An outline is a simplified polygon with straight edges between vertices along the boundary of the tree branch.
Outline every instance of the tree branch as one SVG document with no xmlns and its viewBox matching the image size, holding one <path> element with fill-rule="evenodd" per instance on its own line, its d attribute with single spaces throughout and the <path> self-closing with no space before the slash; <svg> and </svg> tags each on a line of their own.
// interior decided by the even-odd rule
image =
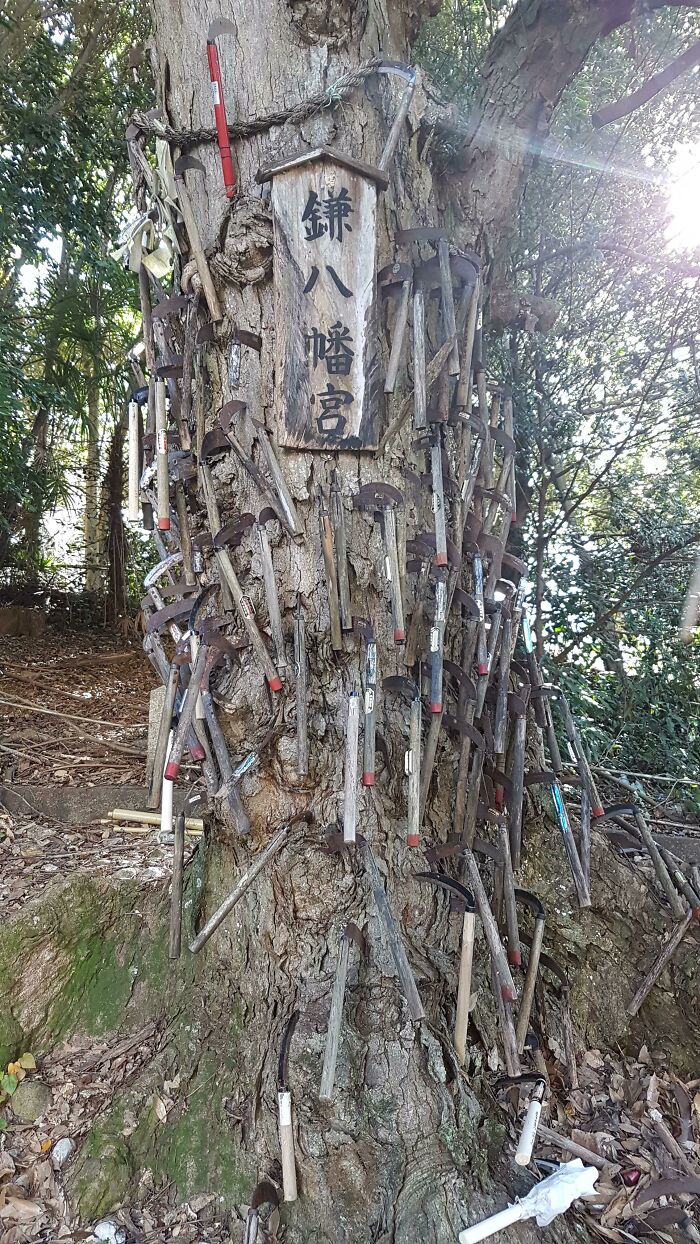
<svg viewBox="0 0 700 1244">
<path fill-rule="evenodd" d="M 600 109 L 591 116 L 592 125 L 596 128 L 600 128 L 633 112 L 642 107 L 684 73 L 700 63 L 700 39 L 672 61 L 661 71 L 651 76 L 640 88 L 619 100 Z"/>
</svg>

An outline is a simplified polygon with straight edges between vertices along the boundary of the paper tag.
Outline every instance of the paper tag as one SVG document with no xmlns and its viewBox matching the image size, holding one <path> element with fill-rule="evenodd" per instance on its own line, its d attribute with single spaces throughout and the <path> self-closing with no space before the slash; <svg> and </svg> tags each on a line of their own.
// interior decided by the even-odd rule
<svg viewBox="0 0 700 1244">
<path fill-rule="evenodd" d="M 439 648 L 440 630 L 436 627 L 432 627 L 430 633 L 430 652 L 437 652 Z"/>
<path fill-rule="evenodd" d="M 432 495 L 432 507 L 433 513 L 438 513 L 442 507 L 440 498 L 437 493 L 433 492 Z"/>
<path fill-rule="evenodd" d="M 468 491 L 468 482 L 469 481 L 465 480 L 462 485 L 460 492 L 460 494 L 462 501 L 466 500 L 467 495 Z"/>
<path fill-rule="evenodd" d="M 160 454 L 167 454 L 167 432 L 161 428 L 157 433 L 157 452 Z"/>
<path fill-rule="evenodd" d="M 412 750 L 405 751 L 404 764 L 405 774 L 410 777 L 414 771 L 414 755 Z"/>
<path fill-rule="evenodd" d="M 390 560 L 388 556 L 386 556 L 385 561 L 385 569 L 387 581 L 391 583 L 392 582 L 391 565 Z"/>
<path fill-rule="evenodd" d="M 368 688 L 365 693 L 365 715 L 369 715 L 373 712 L 375 703 L 375 693 L 372 688 Z"/>
<path fill-rule="evenodd" d="M 367 682 L 374 684 L 376 681 L 377 667 L 377 646 L 374 641 L 370 641 L 367 646 L 366 663 L 366 674 Z"/>
<path fill-rule="evenodd" d="M 211 81 L 211 90 L 213 102 L 216 108 L 220 103 L 219 85 L 217 81 Z"/>
<path fill-rule="evenodd" d="M 447 584 L 443 581 L 439 581 L 436 587 L 436 608 L 435 617 L 437 622 L 441 622 L 445 620 L 446 616 L 447 600 Z"/>
<path fill-rule="evenodd" d="M 240 602 L 240 612 L 241 616 L 247 619 L 251 618 L 253 615 L 253 611 L 248 599 L 241 595 Z"/>
<path fill-rule="evenodd" d="M 292 1121 L 291 1112 L 291 1094 L 286 1091 L 278 1093 L 278 1098 L 279 1120 L 281 1126 L 291 1126 Z"/>
</svg>

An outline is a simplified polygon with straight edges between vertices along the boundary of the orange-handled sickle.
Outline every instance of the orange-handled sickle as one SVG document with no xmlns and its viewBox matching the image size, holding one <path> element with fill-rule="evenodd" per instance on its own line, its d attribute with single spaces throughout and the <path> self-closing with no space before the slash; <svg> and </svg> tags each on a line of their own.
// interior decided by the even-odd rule
<svg viewBox="0 0 700 1244">
<path fill-rule="evenodd" d="M 210 75 L 218 143 L 226 195 L 230 198 L 234 197 L 236 190 L 236 177 L 233 164 L 223 92 L 221 71 L 216 40 L 222 33 L 237 34 L 236 27 L 227 19 L 219 19 L 210 25 L 207 37 L 207 53 Z"/>
</svg>

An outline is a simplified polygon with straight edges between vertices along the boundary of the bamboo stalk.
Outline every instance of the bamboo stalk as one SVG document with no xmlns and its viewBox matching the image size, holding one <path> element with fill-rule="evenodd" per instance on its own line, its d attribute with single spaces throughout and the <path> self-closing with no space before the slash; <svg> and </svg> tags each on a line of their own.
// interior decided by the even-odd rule
<svg viewBox="0 0 700 1244">
<path fill-rule="evenodd" d="M 129 824 L 141 824 L 151 826 L 161 826 L 161 817 L 160 812 L 139 811 L 121 808 L 115 808 L 107 814 L 111 820 L 117 822 L 125 822 Z M 185 826 L 186 830 L 200 834 L 204 832 L 204 821 L 200 818 L 186 818 Z"/>
</svg>

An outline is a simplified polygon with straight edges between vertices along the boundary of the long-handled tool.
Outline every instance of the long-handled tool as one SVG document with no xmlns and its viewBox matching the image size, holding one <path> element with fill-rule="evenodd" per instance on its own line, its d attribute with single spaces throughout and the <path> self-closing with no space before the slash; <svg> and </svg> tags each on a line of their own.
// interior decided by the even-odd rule
<svg viewBox="0 0 700 1244">
<path fill-rule="evenodd" d="M 343 825 L 343 839 L 345 844 L 354 844 L 356 840 L 358 756 L 360 697 L 357 691 L 353 689 L 348 698 L 348 708 L 344 776 Z"/>
<path fill-rule="evenodd" d="M 216 40 L 221 34 L 231 34 L 236 35 L 237 31 L 233 23 L 225 19 L 219 19 L 210 24 L 207 36 L 207 55 L 209 68 L 217 134 L 225 191 L 228 198 L 233 198 L 236 192 L 236 177 L 233 165 L 226 112 L 224 101 L 221 70 Z"/>
<path fill-rule="evenodd" d="M 341 627 L 343 631 L 353 630 L 353 625 L 348 568 L 347 537 L 342 491 L 338 471 L 333 469 L 330 488 L 330 514 L 337 571 L 337 579 Z"/>
<path fill-rule="evenodd" d="M 162 710 L 157 733 L 154 753 L 152 777 L 147 802 L 147 808 L 154 809 L 159 805 L 169 737 L 172 726 L 173 716 L 180 678 L 180 668 L 174 659 L 171 664 L 163 698 Z"/>
<path fill-rule="evenodd" d="M 325 568 L 329 608 L 331 643 L 332 648 L 336 651 L 342 650 L 342 637 L 337 573 L 333 543 L 333 530 L 329 510 L 322 489 L 319 485 L 318 491 L 321 545 Z"/>
<path fill-rule="evenodd" d="M 437 872 L 415 874 L 417 879 L 429 881 L 445 889 L 453 900 L 453 910 L 463 912 L 459 975 L 456 1007 L 454 1040 L 456 1056 L 460 1065 L 464 1065 L 466 1058 L 466 1041 L 470 1006 L 475 928 L 475 914 L 476 908 L 474 898 L 468 889 L 445 874 Z"/>
<path fill-rule="evenodd" d="M 169 958 L 172 960 L 180 958 L 181 948 L 184 869 L 185 829 L 189 819 L 187 813 L 192 811 L 202 800 L 202 794 L 197 791 L 187 797 L 184 808 L 178 815 L 175 821 L 173 845 L 173 865 L 171 885 L 171 898 L 169 932 Z"/>
<path fill-rule="evenodd" d="M 464 855 L 472 889 L 481 920 L 494 969 L 498 978 L 501 995 L 506 1001 L 511 1002 L 515 999 L 516 993 L 515 986 L 506 955 L 480 873 L 473 851 L 469 848 L 464 848 Z"/>
<path fill-rule="evenodd" d="M 515 1155 L 515 1163 L 520 1166 L 526 1166 L 530 1163 L 538 1128 L 546 1086 L 544 1078 L 537 1078 L 531 1094 L 519 1137 Z"/>
<path fill-rule="evenodd" d="M 277 669 L 283 674 L 286 669 L 287 661 L 279 597 L 272 559 L 270 544 L 266 528 L 269 523 L 277 520 L 277 514 L 269 507 L 264 507 L 259 513 L 255 528 L 259 546 L 268 615 Z"/>
<path fill-rule="evenodd" d="M 591 806 L 591 813 L 594 818 L 598 818 L 604 815 L 604 808 L 597 789 L 576 723 L 571 712 L 567 697 L 562 690 L 558 689 L 554 697 L 554 702 L 560 707 L 567 737 L 575 758 L 582 784 L 586 788 Z"/>
<path fill-rule="evenodd" d="M 199 630 L 199 641 L 198 649 L 170 748 L 164 776 L 168 781 L 173 782 L 177 780 L 188 734 L 192 724 L 202 683 L 208 681 L 209 673 L 224 654 L 236 656 L 236 651 L 232 644 L 214 628 L 210 628 L 206 623 L 202 623 Z M 205 589 L 198 601 L 205 595 L 209 593 L 211 589 Z M 198 604 L 194 604 L 192 614 L 196 613 Z M 195 628 L 191 626 L 193 633 Z"/>
<path fill-rule="evenodd" d="M 389 904 L 379 870 L 370 843 L 364 841 L 366 866 L 376 906 L 407 1002 L 413 1023 L 418 1025 L 425 1017 L 425 1012 L 416 983 L 394 915 Z"/>
<path fill-rule="evenodd" d="M 297 1184 L 291 1106 L 291 1094 L 288 1087 L 288 1063 L 289 1049 L 293 1033 L 299 1018 L 299 1012 L 295 1011 L 290 1017 L 285 1027 L 280 1048 L 278 1064 L 278 1124 L 282 1169 L 283 1195 L 285 1203 L 297 1200 Z"/>
<path fill-rule="evenodd" d="M 377 644 L 371 624 L 363 619 L 354 619 L 353 630 L 365 639 L 364 684 L 363 751 L 362 785 L 371 787 L 375 782 L 376 726 L 377 674 Z"/>
<path fill-rule="evenodd" d="M 291 831 L 300 820 L 309 821 L 313 818 L 309 812 L 305 811 L 277 828 L 262 850 L 254 858 L 251 864 L 230 893 L 222 902 L 190 944 L 189 948 L 192 953 L 198 953 L 247 891 L 252 883 L 266 865 L 282 848 L 289 841 Z"/>
<path fill-rule="evenodd" d="M 385 571 L 389 586 L 394 634 L 394 640 L 397 644 L 405 642 L 405 627 L 396 531 L 396 519 L 395 508 L 404 504 L 403 493 L 393 486 L 381 481 L 377 481 L 363 486 L 353 498 L 353 508 L 380 512 L 385 549 Z"/>
<path fill-rule="evenodd" d="M 170 514 L 169 491 L 170 486 L 168 466 L 167 422 L 165 384 L 160 380 L 156 380 L 155 393 L 156 428 L 157 507 L 157 521 L 158 529 L 162 531 L 169 531 L 171 525 Z"/>
<path fill-rule="evenodd" d="M 630 804 L 626 805 L 614 805 L 605 809 L 604 813 L 605 819 L 614 819 L 624 825 L 623 816 L 633 816 L 638 835 L 641 839 L 650 857 L 659 881 L 668 899 L 671 912 L 676 920 L 683 920 L 686 912 L 685 906 L 669 874 L 668 870 L 639 805 Z"/>
<path fill-rule="evenodd" d="M 536 984 L 545 927 L 545 909 L 540 899 L 531 892 L 516 888 L 515 893 L 516 900 L 522 903 L 530 909 L 534 917 L 534 927 L 530 945 L 528 963 L 516 1025 L 517 1048 L 520 1053 L 524 1052 L 529 1025 Z"/>
<path fill-rule="evenodd" d="M 295 613 L 294 626 L 295 691 L 296 695 L 296 770 L 299 777 L 308 775 L 309 759 L 307 701 L 308 670 L 306 644 L 306 632 L 301 593 L 298 593 Z"/>
<path fill-rule="evenodd" d="M 409 728 L 408 747 L 405 753 L 404 766 L 408 784 L 407 799 L 407 846 L 416 848 L 420 842 L 420 797 L 422 709 L 421 704 L 420 689 L 413 679 L 400 675 L 392 675 L 383 679 L 382 687 L 385 694 L 398 694 L 409 698 Z"/>
<path fill-rule="evenodd" d="M 244 595 L 226 548 L 215 548 L 215 555 L 222 585 L 225 583 L 229 590 L 234 604 L 271 691 L 278 692 L 282 687 L 282 681 L 276 668 L 271 659 L 256 623 L 252 609 Z M 220 518 L 210 469 L 206 463 L 200 463 L 200 473 L 212 535 L 220 530 Z"/>
<path fill-rule="evenodd" d="M 187 232 L 191 252 L 195 262 L 211 319 L 215 323 L 221 321 L 223 315 L 221 305 L 213 281 L 202 243 L 196 219 L 185 180 L 185 171 L 190 170 L 204 174 L 205 170 L 202 162 L 195 157 L 188 155 L 179 157 L 174 166 L 175 180 L 180 208 Z"/>
<path fill-rule="evenodd" d="M 139 405 L 133 396 L 129 399 L 128 416 L 128 518 L 130 522 L 137 523 L 141 517 L 139 498 L 140 462 L 140 439 L 139 435 L 140 421 Z"/>
<path fill-rule="evenodd" d="M 384 393 L 394 393 L 401 358 L 411 296 L 412 276 L 412 268 L 410 264 L 395 263 L 383 269 L 378 275 L 378 283 L 383 295 L 389 299 L 398 298 L 398 302 L 392 335 L 390 356 L 385 375 Z"/>
<path fill-rule="evenodd" d="M 356 924 L 348 922 L 341 937 L 339 954 L 334 981 L 329 1017 L 319 1098 L 322 1101 L 332 1101 L 333 1090 L 340 1038 L 351 943 L 355 943 L 363 954 L 366 939 Z"/>
</svg>

